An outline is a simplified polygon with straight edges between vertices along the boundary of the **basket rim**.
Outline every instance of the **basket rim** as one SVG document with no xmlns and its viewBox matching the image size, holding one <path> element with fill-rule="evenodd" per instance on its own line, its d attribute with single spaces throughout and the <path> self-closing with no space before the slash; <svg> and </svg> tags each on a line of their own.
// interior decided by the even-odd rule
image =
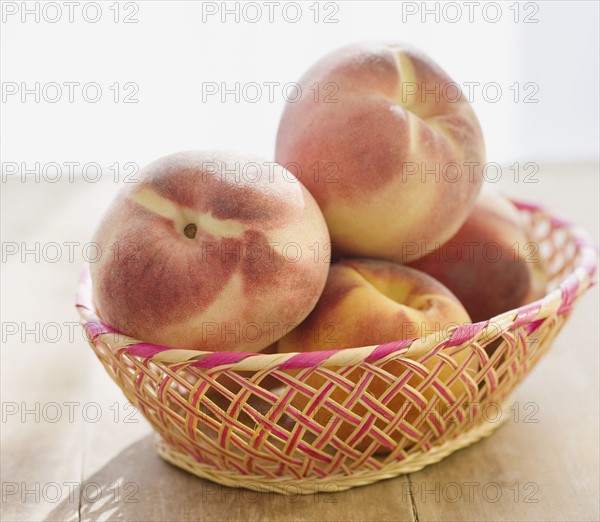
<svg viewBox="0 0 600 522">
<path fill-rule="evenodd" d="M 419 356 L 434 349 L 456 349 L 470 342 L 476 337 L 484 339 L 498 335 L 498 328 L 503 332 L 515 325 L 522 326 L 569 310 L 575 300 L 594 284 L 598 263 L 598 249 L 587 232 L 570 221 L 554 215 L 538 204 L 510 198 L 520 211 L 546 214 L 555 227 L 567 229 L 572 237 L 572 241 L 579 250 L 577 265 L 560 283 L 555 289 L 539 299 L 481 322 L 469 323 L 452 328 L 443 336 L 438 330 L 422 337 L 367 346 L 308 352 L 295 352 L 271 354 L 233 351 L 208 351 L 178 348 L 150 343 L 121 333 L 102 322 L 96 313 L 92 300 L 92 285 L 89 266 L 86 262 L 80 277 L 76 300 L 76 307 L 80 316 L 80 321 L 90 342 L 95 342 L 106 336 L 111 335 L 110 347 L 114 351 L 119 351 L 160 364 L 191 364 L 196 367 L 207 369 L 228 366 L 237 371 L 253 371 L 268 370 L 276 367 L 282 369 L 302 369 L 333 366 L 345 367 L 366 362 L 374 362 L 392 354 L 408 357 Z"/>
</svg>

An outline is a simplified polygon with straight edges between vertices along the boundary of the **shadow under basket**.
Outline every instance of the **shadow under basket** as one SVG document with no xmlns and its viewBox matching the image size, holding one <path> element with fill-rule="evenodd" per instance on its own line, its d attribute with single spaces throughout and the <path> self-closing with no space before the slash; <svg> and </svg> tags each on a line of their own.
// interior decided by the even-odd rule
<svg viewBox="0 0 600 522">
<path fill-rule="evenodd" d="M 196 475 L 227 486 L 293 495 L 344 490 L 421 469 L 492 433 L 508 416 L 505 407 L 513 390 L 547 350 L 569 316 L 575 303 L 593 283 L 597 265 L 597 251 L 584 232 L 534 205 L 516 202 L 526 221 L 532 241 L 539 245 L 540 260 L 552 290 L 542 299 L 485 321 L 416 339 L 367 347 L 298 354 L 254 354 L 234 352 L 213 353 L 156 346 L 119 334 L 99 320 L 92 305 L 89 269 L 84 270 L 76 303 L 90 343 L 108 373 L 159 434 L 158 453 L 169 462 Z"/>
</svg>

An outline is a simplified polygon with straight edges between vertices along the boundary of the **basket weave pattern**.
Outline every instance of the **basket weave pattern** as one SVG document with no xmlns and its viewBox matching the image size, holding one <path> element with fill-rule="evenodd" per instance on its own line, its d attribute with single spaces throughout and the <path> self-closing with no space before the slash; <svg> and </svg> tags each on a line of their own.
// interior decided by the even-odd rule
<svg viewBox="0 0 600 522">
<path fill-rule="evenodd" d="M 461 326 L 447 333 L 438 332 L 419 339 L 360 348 L 297 354 L 256 354 L 172 349 L 138 341 L 116 332 L 99 321 L 92 304 L 89 271 L 82 276 L 77 304 L 90 344 L 103 365 L 128 398 L 138 408 L 161 437 L 157 449 L 163 458 L 197 475 L 230 486 L 292 494 L 340 490 L 415 471 L 491 433 L 507 416 L 505 406 L 511 393 L 551 345 L 581 294 L 591 285 L 597 266 L 596 251 L 583 232 L 536 206 L 518 203 L 536 243 L 553 291 L 540 300 L 478 324 Z M 385 386 L 370 386 L 380 380 Z"/>
</svg>

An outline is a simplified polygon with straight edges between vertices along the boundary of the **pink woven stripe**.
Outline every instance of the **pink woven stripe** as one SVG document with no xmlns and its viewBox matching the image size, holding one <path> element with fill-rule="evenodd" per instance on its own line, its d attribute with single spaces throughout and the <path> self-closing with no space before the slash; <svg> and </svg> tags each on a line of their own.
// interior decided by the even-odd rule
<svg viewBox="0 0 600 522">
<path fill-rule="evenodd" d="M 584 268 L 591 278 L 593 278 L 596 272 L 597 266 L 597 248 L 590 244 L 588 240 L 583 238 L 578 238 L 577 244 L 580 248 L 585 247 L 590 247 L 595 250 L 596 254 L 588 250 L 584 251 L 584 252 L 578 264 Z"/>
<path fill-rule="evenodd" d="M 309 396 L 312 395 L 313 390 L 311 387 L 302 385 L 302 382 L 291 379 L 284 373 L 278 373 L 277 377 L 280 381 L 293 389 L 296 389 L 304 394 Z"/>
<path fill-rule="evenodd" d="M 119 333 L 117 331 L 102 323 L 98 321 L 91 321 L 84 324 L 83 327 L 85 329 L 87 337 L 93 340 L 97 339 L 101 335 L 110 333 L 115 334 Z"/>
<path fill-rule="evenodd" d="M 343 454 L 345 452 L 349 459 L 353 459 L 354 462 L 358 462 L 358 458 L 362 456 L 362 452 L 357 451 L 351 447 L 345 442 L 336 437 L 331 440 L 331 445 L 337 450 Z M 340 462 L 340 458 L 336 458 L 336 463 Z"/>
<path fill-rule="evenodd" d="M 384 438 L 378 433 L 373 429 L 376 419 L 374 415 L 370 414 L 365 421 L 363 421 L 361 426 L 347 442 L 351 446 L 353 446 L 360 440 L 368 434 L 373 438 L 377 440 L 381 443 L 387 444 Z"/>
<path fill-rule="evenodd" d="M 159 353 L 170 349 L 169 347 L 152 344 L 150 343 L 141 342 L 130 346 L 125 349 L 124 352 L 134 356 L 138 356 L 144 358 L 150 358 Z"/>
<path fill-rule="evenodd" d="M 327 463 L 331 463 L 331 457 L 323 454 L 306 445 L 304 442 L 297 440 L 304 434 L 304 430 L 294 430 L 291 438 L 283 431 L 279 430 L 279 428 L 271 427 L 282 439 L 287 441 L 288 443 L 287 447 L 285 451 L 288 455 L 292 454 L 295 448 L 296 448 L 318 460 Z M 321 426 L 318 426 L 319 430 L 323 430 Z M 306 423 L 314 426 L 314 423 Z M 310 419 L 304 419 L 305 421 Z"/>
<path fill-rule="evenodd" d="M 543 207 L 538 204 L 534 203 L 532 203 L 511 199 L 512 202 L 518 209 L 523 210 L 534 211 L 534 212 L 538 211 L 543 210 Z"/>
<path fill-rule="evenodd" d="M 392 450 L 395 448 L 395 444 L 392 443 L 383 436 L 379 431 L 375 430 L 374 430 L 369 434 L 373 437 L 372 438 L 379 442 L 382 446 L 386 447 Z"/>
<path fill-rule="evenodd" d="M 455 400 L 449 391 L 449 389 L 438 382 L 434 381 L 432 385 L 437 391 L 440 396 L 449 404 L 454 404 Z"/>
<path fill-rule="evenodd" d="M 566 219 L 554 216 L 553 215 L 550 219 L 551 225 L 555 228 L 560 228 L 571 227 L 572 223 Z"/>
<path fill-rule="evenodd" d="M 91 273 L 90 268 L 88 264 L 85 264 L 80 275 L 79 283 L 87 283 L 91 282 Z"/>
<path fill-rule="evenodd" d="M 233 364 L 245 358 L 259 355 L 261 354 L 242 352 L 214 352 L 198 360 L 191 362 L 191 366 L 205 369 L 209 369 L 225 365 Z"/>
<path fill-rule="evenodd" d="M 92 301 L 88 293 L 79 292 L 76 297 L 76 307 L 82 307 L 90 311 L 94 311 L 94 306 Z"/>
<path fill-rule="evenodd" d="M 307 409 L 306 414 L 311 415 L 319 406 L 324 398 L 328 396 L 329 392 L 334 386 L 334 382 L 328 382 L 324 389 L 315 397 L 317 398 L 312 400 L 309 408 Z"/>
<path fill-rule="evenodd" d="M 419 439 L 419 433 L 410 428 L 408 424 L 403 422 L 398 426 L 399 430 L 403 432 L 410 438 L 415 441 Z"/>
<path fill-rule="evenodd" d="M 535 302 L 530 304 L 520 307 L 514 321 L 515 326 L 519 327 L 519 326 L 530 323 L 539 312 L 542 304 Z"/>
<path fill-rule="evenodd" d="M 526 332 L 528 336 L 530 334 L 537 330 L 537 328 L 545 321 L 542 319 L 529 323 L 526 327 Z"/>
<path fill-rule="evenodd" d="M 75 303 L 77 307 L 83 307 L 91 311 L 95 309 L 91 298 L 92 291 L 91 290 L 91 281 L 83 281 L 84 277 L 84 274 L 82 274 L 80 284 L 81 285 L 76 295 Z"/>
<path fill-rule="evenodd" d="M 353 405 L 361 397 L 363 392 L 372 381 L 372 376 L 368 376 L 370 377 L 366 379 L 365 378 L 361 379 L 359 387 L 355 387 L 351 394 L 349 395 L 348 402 L 349 405 Z"/>
<path fill-rule="evenodd" d="M 241 465 L 239 465 L 235 462 L 233 461 L 229 461 L 231 465 L 231 466 L 235 468 L 239 474 L 243 476 L 248 474 L 247 470 Z M 240 445 L 238 444 L 237 444 L 238 446 Z"/>
<path fill-rule="evenodd" d="M 332 458 L 324 455 L 316 451 L 309 446 L 303 443 L 298 444 L 298 449 L 316 459 L 321 461 L 325 463 L 331 463 Z"/>
<path fill-rule="evenodd" d="M 571 309 L 573 302 L 575 296 L 579 287 L 579 279 L 573 274 L 568 277 L 561 283 L 560 288 L 562 292 L 562 303 L 557 312 L 558 314 L 562 314 Z"/>
<path fill-rule="evenodd" d="M 400 381 L 393 387 L 387 389 L 385 395 L 381 398 L 387 403 L 398 393 L 402 390 L 402 395 L 406 397 L 411 402 L 421 409 L 426 406 L 426 402 L 421 398 L 421 394 L 411 386 L 406 384 L 414 374 L 410 372 L 405 378 Z M 363 400 L 370 405 L 371 409 L 375 409 L 375 404 L 372 402 L 367 402 L 369 397 L 365 397 Z"/>
<path fill-rule="evenodd" d="M 200 384 L 196 389 L 192 396 L 192 400 L 191 402 L 192 406 L 197 407 L 201 396 L 205 393 L 205 391 L 209 386 L 208 382 L 202 380 Z M 173 371 L 177 371 L 179 370 L 175 370 Z"/>
<path fill-rule="evenodd" d="M 91 280 L 90 272 L 89 265 L 86 264 L 81 272 L 79 282 L 81 287 L 76 296 L 76 306 L 85 308 L 91 311 L 95 310 L 92 301 Z"/>
<path fill-rule="evenodd" d="M 476 336 L 483 328 L 489 321 L 484 321 L 479 323 L 467 324 L 460 326 L 454 330 L 449 340 L 445 344 L 446 347 L 457 346 L 462 344 Z"/>
<path fill-rule="evenodd" d="M 404 358 L 402 360 L 402 365 L 405 366 L 413 372 L 406 375 L 402 382 L 405 383 L 410 379 L 413 373 L 423 378 L 427 377 L 429 373 L 427 369 L 423 368 L 424 359 L 419 362 L 412 359 Z M 440 349 L 435 349 L 434 356 L 439 350 Z"/>
<path fill-rule="evenodd" d="M 438 414 L 431 412 L 428 416 L 428 418 L 430 422 L 430 424 L 434 426 L 438 436 L 444 433 L 444 430 L 439 418 Z"/>
<path fill-rule="evenodd" d="M 411 339 L 405 340 L 391 342 L 379 345 L 364 361 L 371 362 L 380 359 L 390 354 L 401 350 L 406 348 L 412 344 L 415 339 Z"/>
<path fill-rule="evenodd" d="M 443 416 L 440 412 L 440 418 L 447 422 L 456 417 L 457 421 L 461 423 L 464 419 L 463 411 L 459 408 L 461 408 L 461 403 L 458 399 L 454 404 L 452 404 L 450 408 L 449 407 Z"/>
<path fill-rule="evenodd" d="M 363 402 L 371 408 L 373 412 L 379 414 L 383 418 L 388 420 L 392 418 L 392 416 L 385 409 L 381 407 L 380 403 L 377 401 L 371 400 L 368 395 L 364 395 Z"/>
<path fill-rule="evenodd" d="M 312 472 L 313 472 L 320 478 L 326 478 L 330 475 L 329 474 L 326 470 L 324 470 L 318 467 L 312 467 Z"/>
<path fill-rule="evenodd" d="M 280 365 L 280 369 L 298 369 L 321 365 L 319 364 L 340 350 L 329 350 L 327 351 L 318 351 L 314 352 L 300 353 L 292 357 Z"/>
<path fill-rule="evenodd" d="M 326 399 L 323 404 L 333 412 L 337 414 L 337 416 L 342 418 L 347 421 L 351 424 L 355 424 L 356 420 L 355 420 L 358 415 L 352 411 L 348 412 L 344 407 L 338 407 L 337 403 L 333 403 L 330 399 Z"/>
<path fill-rule="evenodd" d="M 286 414 L 291 418 L 299 422 L 311 431 L 317 434 L 321 434 L 324 429 L 322 425 L 311 419 L 311 417 L 306 415 L 297 409 L 292 407 L 293 408 L 286 409 Z"/>
</svg>

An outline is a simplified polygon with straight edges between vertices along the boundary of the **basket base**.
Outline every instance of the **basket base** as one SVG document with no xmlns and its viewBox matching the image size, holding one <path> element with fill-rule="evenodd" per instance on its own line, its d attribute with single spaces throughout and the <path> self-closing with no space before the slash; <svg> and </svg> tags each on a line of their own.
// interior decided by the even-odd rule
<svg viewBox="0 0 600 522">
<path fill-rule="evenodd" d="M 412 455 L 399 462 L 391 462 L 379 470 L 369 470 L 349 475 L 333 475 L 323 478 L 313 476 L 301 479 L 281 478 L 270 479 L 260 475 L 242 475 L 236 471 L 221 470 L 199 462 L 187 455 L 175 450 L 161 438 L 156 445 L 157 452 L 166 461 L 197 476 L 228 487 L 243 488 L 266 493 L 274 492 L 288 496 L 338 492 L 421 470 L 428 465 L 438 462 L 450 454 L 492 434 L 510 416 L 502 416 L 500 420 L 494 423 L 484 422 L 454 439 L 423 453 Z"/>
</svg>

